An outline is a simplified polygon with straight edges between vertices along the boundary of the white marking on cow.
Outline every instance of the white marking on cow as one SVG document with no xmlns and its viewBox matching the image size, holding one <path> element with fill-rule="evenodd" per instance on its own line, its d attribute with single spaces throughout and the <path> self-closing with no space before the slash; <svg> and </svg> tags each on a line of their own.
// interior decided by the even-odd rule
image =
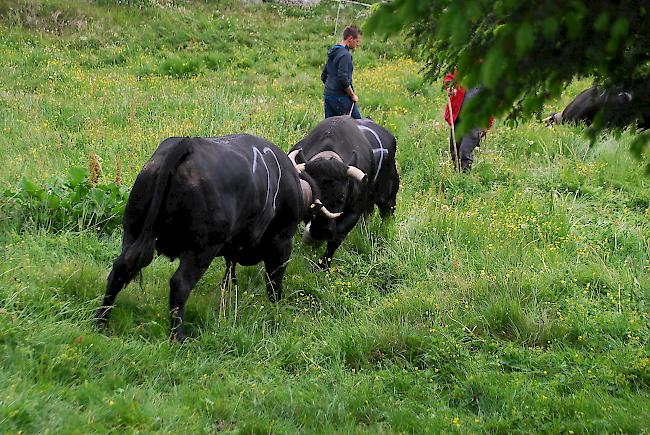
<svg viewBox="0 0 650 435">
<path fill-rule="evenodd" d="M 631 93 L 629 92 L 621 92 L 617 95 L 622 96 L 624 95 L 627 98 L 628 102 L 631 102 L 633 98 Z"/>
<path fill-rule="evenodd" d="M 383 163 L 384 155 L 388 153 L 388 150 L 384 148 L 379 135 L 375 131 L 370 128 L 366 126 L 361 125 L 357 125 L 360 130 L 366 130 L 372 133 L 376 139 L 379 145 L 380 149 L 373 149 L 373 155 L 379 154 L 379 160 L 377 169 L 374 177 L 373 182 L 377 179 Z"/>
<path fill-rule="evenodd" d="M 303 243 L 310 245 L 310 244 L 314 244 L 314 240 L 310 232 L 311 225 L 311 221 L 309 222 L 308 222 L 304 229 L 303 234 Z"/>
<path fill-rule="evenodd" d="M 276 163 L 278 170 L 278 178 L 275 191 L 273 198 L 273 208 L 275 211 L 276 205 L 276 199 L 279 191 L 281 176 L 282 178 L 282 171 L 277 157 L 269 147 L 264 147 L 262 151 L 255 147 L 252 147 L 253 153 L 254 159 L 253 157 L 252 171 L 253 175 L 255 173 L 257 166 L 257 159 L 258 155 L 259 155 L 267 173 L 267 189 L 265 201 L 265 208 L 268 203 L 271 187 L 271 178 L 270 171 L 267 164 L 263 154 L 270 153 L 274 159 Z"/>
</svg>

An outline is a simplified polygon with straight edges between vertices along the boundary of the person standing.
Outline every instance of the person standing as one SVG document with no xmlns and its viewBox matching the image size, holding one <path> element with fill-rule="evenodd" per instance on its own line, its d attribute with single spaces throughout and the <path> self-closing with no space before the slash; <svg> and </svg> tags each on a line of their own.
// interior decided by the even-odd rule
<svg viewBox="0 0 650 435">
<path fill-rule="evenodd" d="M 476 147 L 480 145 L 481 138 L 485 136 L 486 132 L 493 125 L 493 117 L 490 118 L 486 129 L 475 127 L 470 130 L 460 139 L 454 137 L 453 130 L 450 134 L 450 152 L 451 158 L 455 165 L 459 165 L 461 170 L 466 173 L 470 172 L 473 161 L 473 152 Z M 460 123 L 460 119 L 459 115 L 464 103 L 476 97 L 481 90 L 480 86 L 472 88 L 468 90 L 454 83 L 456 80 L 456 70 L 452 73 L 450 73 L 442 80 L 446 87 L 449 99 L 445 111 L 444 117 L 447 123 L 457 129 Z M 457 149 L 460 159 L 459 163 L 455 154 Z"/>
<path fill-rule="evenodd" d="M 352 51 L 360 46 L 362 31 L 356 26 L 350 26 L 344 29 L 341 42 L 335 45 L 328 50 L 326 63 L 321 74 L 321 79 L 324 84 L 324 104 L 325 118 L 342 115 L 350 115 L 356 119 L 360 119 L 361 117 L 358 107 L 358 97 L 354 90 L 352 81 L 353 67 Z"/>
</svg>

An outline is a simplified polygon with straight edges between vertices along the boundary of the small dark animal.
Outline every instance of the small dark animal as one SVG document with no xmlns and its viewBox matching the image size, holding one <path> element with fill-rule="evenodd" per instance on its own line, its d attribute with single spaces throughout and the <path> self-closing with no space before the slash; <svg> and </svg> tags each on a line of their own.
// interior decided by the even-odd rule
<svg viewBox="0 0 650 435">
<path fill-rule="evenodd" d="M 293 147 L 288 155 L 300 173 L 301 182 L 308 185 L 309 192 L 321 202 L 324 207 L 305 216 L 304 220 L 306 224 L 302 240 L 307 244 L 313 244 L 327 240 L 327 248 L 321 260 L 323 267 L 329 268 L 335 251 L 363 214 L 372 212 L 376 204 L 383 219 L 394 213 L 399 183 L 399 177 L 395 164 L 396 142 L 395 137 L 387 130 L 368 119 L 356 120 L 348 116 L 339 116 L 326 119 L 319 124 L 303 139 Z"/>
<path fill-rule="evenodd" d="M 284 153 L 266 139 L 246 134 L 228 136 L 203 138 L 169 138 L 163 141 L 137 177 L 127 204 L 123 220 L 124 231 L 121 254 L 116 258 L 109 276 L 104 300 L 96 315 L 101 326 L 105 325 L 117 294 L 133 279 L 137 272 L 152 261 L 155 250 L 171 259 L 180 258 L 180 264 L 170 281 L 171 340 L 183 341 L 186 337 L 183 322 L 185 305 L 191 291 L 216 256 L 224 256 L 227 268 L 224 285 L 234 274 L 236 264 L 251 265 L 263 261 L 266 269 L 268 298 L 273 302 L 281 298 L 283 277 L 292 248 L 292 239 L 306 206 L 303 202 L 299 178 L 294 166 Z"/>
</svg>

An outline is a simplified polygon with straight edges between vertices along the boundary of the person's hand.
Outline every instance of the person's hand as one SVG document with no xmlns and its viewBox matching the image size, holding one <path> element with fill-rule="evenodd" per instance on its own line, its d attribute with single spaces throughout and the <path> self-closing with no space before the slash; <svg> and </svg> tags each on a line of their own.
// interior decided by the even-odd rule
<svg viewBox="0 0 650 435">
<path fill-rule="evenodd" d="M 355 94 L 351 97 L 352 99 L 352 101 L 356 103 L 356 101 L 357 103 L 359 99 L 357 95 Z"/>
</svg>

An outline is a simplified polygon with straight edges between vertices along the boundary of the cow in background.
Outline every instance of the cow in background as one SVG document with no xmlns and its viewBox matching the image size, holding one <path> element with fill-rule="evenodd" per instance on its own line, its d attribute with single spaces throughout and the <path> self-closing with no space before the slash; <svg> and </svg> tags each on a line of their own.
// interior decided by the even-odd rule
<svg viewBox="0 0 650 435">
<path fill-rule="evenodd" d="M 320 262 L 323 267 L 329 268 L 336 250 L 363 214 L 371 212 L 377 204 L 383 219 L 394 213 L 399 183 L 395 160 L 396 140 L 390 132 L 369 119 L 355 120 L 349 116 L 339 116 L 325 119 L 290 150 L 289 156 L 299 173 L 302 181 L 308 188 L 307 194 L 318 198 L 323 207 L 304 216 L 305 225 L 303 240 L 307 245 L 327 241 L 327 247 Z"/>
<path fill-rule="evenodd" d="M 183 322 L 186 302 L 192 289 L 205 272 L 215 257 L 224 256 L 227 267 L 225 285 L 230 277 L 235 280 L 235 264 L 250 265 L 263 261 L 266 269 L 268 298 L 273 302 L 281 298 L 282 282 L 292 248 L 292 239 L 300 219 L 309 205 L 304 203 L 298 175 L 292 163 L 282 151 L 263 138 L 245 134 L 228 136 L 205 138 L 169 138 L 163 141 L 137 177 L 127 204 L 123 220 L 124 231 L 121 254 L 116 258 L 109 276 L 104 300 L 96 315 L 101 326 L 105 325 L 117 295 L 141 269 L 151 263 L 155 250 L 171 259 L 180 258 L 180 264 L 170 281 L 171 340 L 183 341 L 186 337 Z"/>
<path fill-rule="evenodd" d="M 583 91 L 561 112 L 552 114 L 543 120 L 549 125 L 564 123 L 578 124 L 583 123 L 588 126 L 592 125 L 597 115 L 602 116 L 602 125 L 608 127 L 628 125 L 630 119 L 634 118 L 635 105 L 642 103 L 633 93 L 626 91 L 619 87 L 614 87 L 604 90 L 597 86 L 593 86 Z M 650 127 L 650 113 L 638 126 L 642 128 Z"/>
</svg>

